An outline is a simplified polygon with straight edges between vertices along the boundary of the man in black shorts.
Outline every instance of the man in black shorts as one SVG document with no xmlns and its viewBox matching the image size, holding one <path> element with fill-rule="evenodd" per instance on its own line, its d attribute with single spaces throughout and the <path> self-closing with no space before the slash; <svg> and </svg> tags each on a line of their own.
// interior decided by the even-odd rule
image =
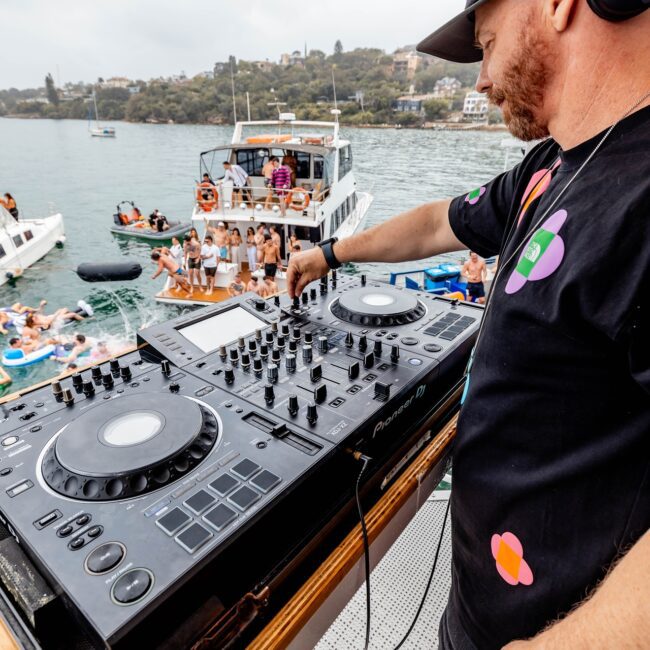
<svg viewBox="0 0 650 650">
<path fill-rule="evenodd" d="M 191 286 L 200 285 L 201 251 L 201 244 L 196 238 L 188 234 L 186 234 L 184 238 L 184 251 L 186 264 L 186 268 L 188 273 L 188 279 Z"/>
<path fill-rule="evenodd" d="M 264 275 L 273 278 L 275 278 L 278 266 L 281 265 L 282 259 L 281 259 L 279 246 L 274 242 L 272 237 L 269 233 L 265 233 L 264 238 L 263 256 L 264 268 Z"/>
<path fill-rule="evenodd" d="M 461 273 L 463 277 L 467 277 L 467 293 L 472 301 L 482 304 L 485 302 L 485 293 L 484 282 L 487 277 L 487 268 L 484 260 L 478 256 L 475 252 L 471 251 L 469 260 L 463 265 Z"/>
</svg>

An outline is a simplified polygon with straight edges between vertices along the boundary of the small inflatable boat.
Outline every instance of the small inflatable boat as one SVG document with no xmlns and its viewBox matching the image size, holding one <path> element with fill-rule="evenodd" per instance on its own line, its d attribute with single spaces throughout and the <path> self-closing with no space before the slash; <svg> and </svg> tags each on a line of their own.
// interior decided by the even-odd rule
<svg viewBox="0 0 650 650">
<path fill-rule="evenodd" d="M 139 211 L 131 201 L 123 201 L 117 204 L 117 210 L 113 217 L 113 224 L 111 227 L 111 233 L 152 241 L 169 241 L 173 237 L 177 237 L 182 240 L 183 235 L 189 231 L 192 226 L 192 223 L 182 223 L 178 221 L 164 220 L 169 227 L 167 230 L 158 230 L 158 228 L 151 226 L 148 218 L 142 216 L 137 220 L 133 221 L 133 216 L 129 217 L 123 212 L 121 208 L 123 204 L 130 204 L 133 210 L 138 210 L 131 215 L 139 215 Z"/>
<path fill-rule="evenodd" d="M 25 320 L 29 312 L 20 313 L 13 311 L 11 307 L 10 306 L 0 308 L 0 310 L 8 315 L 10 319 L 5 325 L 7 327 L 14 327 L 19 334 L 22 333 L 22 330 L 25 324 Z M 88 303 L 81 299 L 77 301 L 77 309 L 71 310 L 85 318 L 91 317 L 94 313 L 92 308 Z M 70 319 L 65 322 L 56 329 L 59 329 L 71 325 L 76 320 Z"/>
<path fill-rule="evenodd" d="M 52 356 L 56 353 L 56 346 L 52 345 L 47 345 L 26 354 L 25 351 L 21 349 L 8 348 L 3 351 L 2 358 L 2 364 L 6 367 L 25 367 L 42 361 Z"/>
</svg>

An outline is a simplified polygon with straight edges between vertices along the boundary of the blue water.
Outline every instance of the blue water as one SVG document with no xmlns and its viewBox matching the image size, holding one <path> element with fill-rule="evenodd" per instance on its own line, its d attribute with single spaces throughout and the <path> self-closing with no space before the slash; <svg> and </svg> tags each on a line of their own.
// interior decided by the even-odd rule
<svg viewBox="0 0 650 650">
<path fill-rule="evenodd" d="M 148 279 L 155 268 L 149 259 L 150 244 L 113 236 L 109 229 L 118 200 L 134 200 L 145 215 L 157 207 L 170 218 L 189 220 L 192 208 L 194 183 L 199 174 L 199 152 L 230 141 L 233 128 L 220 126 L 153 125 L 118 123 L 116 139 L 90 138 L 85 121 L 21 120 L 0 118 L 1 165 L 0 192 L 12 192 L 24 217 L 41 216 L 53 210 L 63 212 L 67 239 L 64 249 L 55 249 L 25 273 L 15 286 L 0 286 L 0 306 L 17 302 L 36 306 L 41 298 L 48 299 L 48 308 L 74 307 L 80 297 L 91 303 L 97 316 L 66 333 L 80 332 L 118 343 L 135 340 L 135 332 L 141 327 L 178 315 L 180 307 L 160 305 L 152 299 L 161 285 Z M 354 168 L 359 190 L 371 190 L 376 198 L 367 219 L 367 228 L 420 203 L 467 192 L 502 171 L 504 156 L 499 146 L 503 133 L 425 131 L 402 129 L 342 129 L 342 136 L 353 142 Z M 145 270 L 138 280 L 122 283 L 86 284 L 73 271 L 83 261 L 111 261 L 131 259 L 140 262 Z M 27 368 L 10 370 L 13 390 L 41 381 L 60 372 L 61 367 L 51 360 Z M 350 269 L 385 278 L 389 271 L 387 265 L 364 265 Z"/>
</svg>

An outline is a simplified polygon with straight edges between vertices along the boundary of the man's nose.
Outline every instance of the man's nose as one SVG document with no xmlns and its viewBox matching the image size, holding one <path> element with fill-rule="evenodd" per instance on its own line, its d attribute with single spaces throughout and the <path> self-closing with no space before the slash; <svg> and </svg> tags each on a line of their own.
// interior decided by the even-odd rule
<svg viewBox="0 0 650 650">
<path fill-rule="evenodd" d="M 493 85 L 487 73 L 487 66 L 485 57 L 482 62 L 480 70 L 475 86 L 476 90 L 480 93 L 485 93 L 489 91 Z"/>
</svg>

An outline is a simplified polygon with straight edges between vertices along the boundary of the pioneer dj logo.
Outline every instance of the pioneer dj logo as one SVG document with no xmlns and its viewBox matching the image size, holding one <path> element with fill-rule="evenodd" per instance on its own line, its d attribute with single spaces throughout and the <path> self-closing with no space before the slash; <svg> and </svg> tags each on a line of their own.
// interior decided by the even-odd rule
<svg viewBox="0 0 650 650">
<path fill-rule="evenodd" d="M 385 428 L 387 427 L 406 410 L 412 405 L 414 401 L 422 396 L 426 389 L 426 385 L 419 385 L 414 394 L 410 397 L 402 404 L 388 417 L 383 420 L 380 420 L 376 425 L 373 432 L 373 437 L 374 437 Z"/>
</svg>

